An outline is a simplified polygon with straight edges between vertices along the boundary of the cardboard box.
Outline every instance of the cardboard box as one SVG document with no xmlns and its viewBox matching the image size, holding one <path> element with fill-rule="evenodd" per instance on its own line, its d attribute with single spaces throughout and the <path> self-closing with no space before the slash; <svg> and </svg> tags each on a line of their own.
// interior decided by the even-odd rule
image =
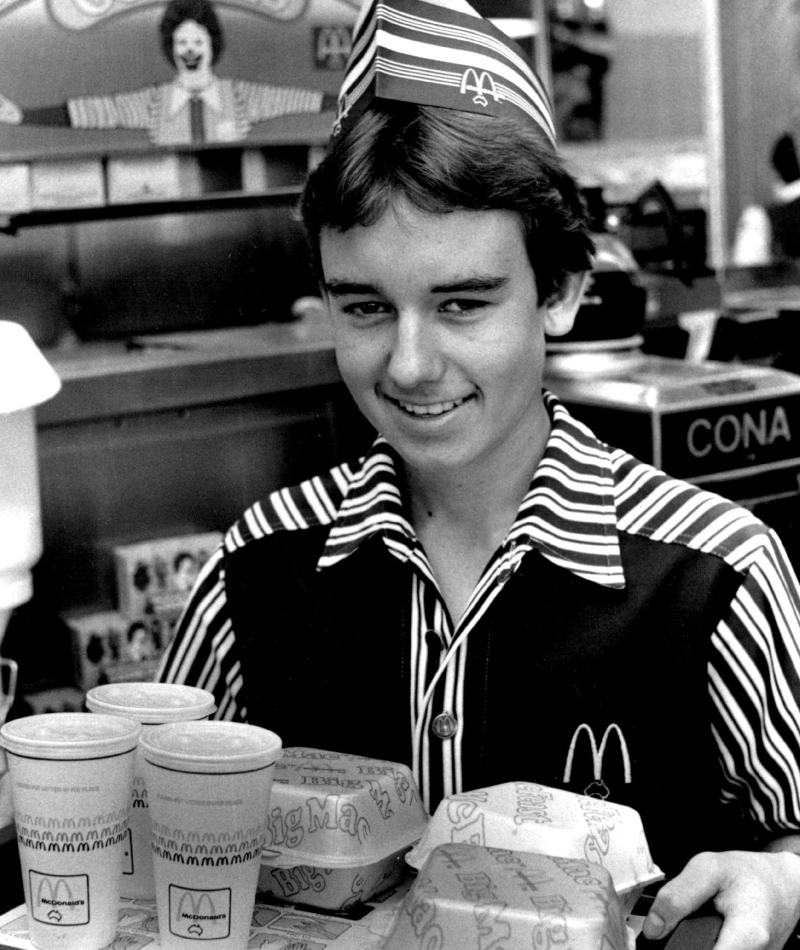
<svg viewBox="0 0 800 950">
<path fill-rule="evenodd" d="M 31 193 L 30 170 L 29 165 L 22 163 L 14 163 L 14 164 L 0 165 L 0 213 L 11 214 L 28 212 L 31 208 Z"/>
<path fill-rule="evenodd" d="M 174 634 L 174 624 L 154 616 L 143 619 L 130 620 L 117 611 L 87 611 L 70 612 L 62 617 L 71 630 L 74 677 L 76 685 L 84 691 L 102 683 L 112 682 L 149 681 L 155 678 L 162 656 Z"/>
<path fill-rule="evenodd" d="M 279 188 L 295 186 L 301 186 L 305 180 L 309 169 L 308 149 L 304 147 L 289 146 L 289 147 L 273 147 L 267 150 L 259 149 L 244 149 L 241 156 L 242 178 L 242 189 L 245 193 L 254 194 L 266 193 L 272 188 Z"/>
<path fill-rule="evenodd" d="M 118 609 L 129 621 L 157 617 L 165 622 L 174 623 L 185 605 L 201 567 L 222 540 L 221 532 L 208 532 L 197 534 L 172 537 L 119 546 L 113 549 L 117 583 Z"/>
<path fill-rule="evenodd" d="M 21 704 L 28 707 L 31 715 L 35 715 L 59 712 L 83 712 L 85 696 L 83 691 L 74 687 L 64 686 L 24 694 L 20 698 Z"/>
<path fill-rule="evenodd" d="M 105 205 L 105 185 L 102 164 L 98 158 L 88 160 L 69 160 L 36 162 L 30 166 L 31 182 L 31 208 L 42 210 L 63 208 L 98 207 Z"/>
<path fill-rule="evenodd" d="M 579 420 L 588 425 L 598 437 L 677 477 L 695 483 L 744 504 L 797 494 L 800 477 L 800 446 L 795 435 L 800 429 L 800 377 L 771 367 L 709 361 L 696 363 L 634 352 L 561 354 L 549 360 L 544 385 L 556 394 Z"/>
<path fill-rule="evenodd" d="M 110 204 L 135 203 L 175 199 L 181 196 L 180 160 L 178 155 L 147 155 L 133 157 L 109 158 L 107 167 L 108 200 Z"/>
</svg>

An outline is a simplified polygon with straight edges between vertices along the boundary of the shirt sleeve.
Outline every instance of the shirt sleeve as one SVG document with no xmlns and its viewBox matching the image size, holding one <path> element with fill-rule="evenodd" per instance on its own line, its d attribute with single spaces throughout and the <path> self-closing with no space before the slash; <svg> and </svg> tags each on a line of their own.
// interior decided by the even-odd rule
<svg viewBox="0 0 800 950">
<path fill-rule="evenodd" d="M 712 705 L 712 727 L 719 751 L 724 778 L 722 801 L 739 802 L 757 827 L 756 839 L 762 844 L 775 837 L 800 831 L 800 588 L 779 539 L 771 531 L 762 535 L 747 556 L 743 580 L 727 613 L 712 636 L 712 652 L 709 663 L 709 686 Z"/>
<path fill-rule="evenodd" d="M 254 123 L 292 114 L 319 114 L 322 110 L 324 96 L 321 91 L 298 88 L 274 86 L 241 80 L 234 83 L 235 94 L 244 104 L 245 113 L 249 122 Z"/>
<path fill-rule="evenodd" d="M 128 93 L 73 98 L 67 101 L 70 124 L 74 129 L 150 129 L 153 125 L 154 112 L 159 106 L 161 93 L 157 86 Z"/>
<path fill-rule="evenodd" d="M 221 545 L 203 567 L 178 624 L 175 636 L 164 657 L 157 677 L 159 681 L 197 686 L 213 692 L 217 706 L 214 718 L 245 722 L 247 718 L 240 652 L 229 613 L 225 589 L 225 569 L 226 551 Z"/>
</svg>

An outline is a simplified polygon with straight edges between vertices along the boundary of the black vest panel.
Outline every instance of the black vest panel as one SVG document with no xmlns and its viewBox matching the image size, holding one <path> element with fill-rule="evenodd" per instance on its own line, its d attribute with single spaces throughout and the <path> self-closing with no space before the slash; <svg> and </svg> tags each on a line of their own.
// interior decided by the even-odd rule
<svg viewBox="0 0 800 950">
<path fill-rule="evenodd" d="M 720 770 L 711 730 L 707 669 L 711 635 L 733 598 L 742 578 L 720 559 L 681 547 L 624 535 L 620 537 L 627 588 L 614 590 L 580 578 L 531 551 L 469 637 L 462 765 L 465 790 L 512 781 L 530 781 L 602 797 L 637 808 L 642 816 L 654 861 L 671 876 L 697 851 L 752 846 L 737 806 L 719 804 Z M 287 746 L 304 745 L 409 763 L 410 567 L 389 554 L 379 537 L 370 540 L 336 566 L 316 571 L 327 528 L 280 533 L 249 544 L 231 556 L 225 581 L 232 619 L 242 650 L 248 720 L 277 731 Z"/>
</svg>

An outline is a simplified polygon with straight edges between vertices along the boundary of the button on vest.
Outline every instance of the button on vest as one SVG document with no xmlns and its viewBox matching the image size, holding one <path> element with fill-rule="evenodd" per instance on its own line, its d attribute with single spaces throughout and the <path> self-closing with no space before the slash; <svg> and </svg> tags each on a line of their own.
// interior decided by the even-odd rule
<svg viewBox="0 0 800 950">
<path fill-rule="evenodd" d="M 438 738 L 442 740 L 452 738 L 456 733 L 458 729 L 458 720 L 451 714 L 446 712 L 438 715 L 433 719 L 431 726 L 432 733 Z"/>
</svg>

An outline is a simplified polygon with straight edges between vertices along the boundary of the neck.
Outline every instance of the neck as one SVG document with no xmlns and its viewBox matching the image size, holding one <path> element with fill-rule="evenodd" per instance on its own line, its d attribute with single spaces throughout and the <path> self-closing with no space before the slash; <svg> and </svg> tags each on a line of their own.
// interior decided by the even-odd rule
<svg viewBox="0 0 800 950">
<path fill-rule="evenodd" d="M 549 418 L 542 405 L 542 417 L 507 448 L 452 472 L 409 470 L 405 472 L 412 520 L 418 537 L 426 553 L 451 618 L 458 623 L 464 614 L 487 565 L 508 534 L 543 454 L 550 428 Z"/>
<path fill-rule="evenodd" d="M 406 468 L 405 472 L 412 522 L 420 537 L 431 531 L 448 525 L 450 530 L 474 538 L 477 543 L 499 545 L 511 527 L 545 449 L 551 423 L 543 406 L 543 423 L 535 426 L 529 439 L 520 440 L 507 452 L 494 454 L 486 460 L 478 460 L 468 467 L 454 470 L 420 470 Z"/>
<path fill-rule="evenodd" d="M 214 74 L 209 70 L 203 70 L 196 73 L 190 73 L 186 72 L 178 75 L 177 79 L 179 84 L 188 92 L 193 93 L 198 93 L 203 91 L 210 86 L 214 78 Z"/>
</svg>

